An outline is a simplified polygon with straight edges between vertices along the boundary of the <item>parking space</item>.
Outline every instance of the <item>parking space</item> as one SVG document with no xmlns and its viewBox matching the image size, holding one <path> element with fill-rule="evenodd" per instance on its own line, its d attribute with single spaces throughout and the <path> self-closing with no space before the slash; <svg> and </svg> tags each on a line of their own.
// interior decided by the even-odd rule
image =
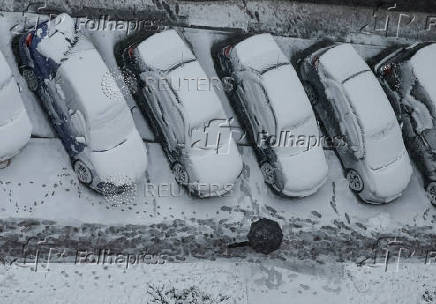
<svg viewBox="0 0 436 304">
<path fill-rule="evenodd" d="M 305 198 L 282 198 L 271 192 L 264 182 L 252 149 L 243 141 L 238 144 L 243 158 L 244 169 L 232 192 L 222 197 L 207 199 L 198 199 L 189 195 L 175 183 L 166 158 L 131 96 L 125 96 L 133 114 L 136 126 L 148 148 L 149 165 L 146 178 L 137 186 L 133 201 L 128 204 L 117 204 L 117 198 L 105 198 L 81 185 L 72 171 L 70 161 L 60 142 L 54 135 L 38 102 L 28 90 L 22 78 L 18 74 L 10 46 L 11 35 L 6 29 L 22 21 L 23 16 L 19 14 L 6 14 L 0 18 L 2 35 L 0 48 L 5 54 L 19 82 L 28 112 L 34 125 L 33 138 L 30 143 L 13 161 L 10 167 L 0 171 L 0 219 L 17 218 L 21 219 L 36 218 L 54 220 L 60 225 L 91 223 L 106 225 L 125 225 L 130 224 L 147 225 L 180 219 L 200 225 L 202 220 L 237 222 L 239 231 L 246 231 L 252 220 L 263 216 L 276 218 L 287 230 L 304 222 L 303 228 L 315 231 L 323 226 L 344 225 L 361 234 L 369 235 L 373 233 L 395 233 L 409 226 L 434 227 L 436 212 L 426 197 L 419 172 L 415 169 L 410 185 L 399 199 L 390 204 L 378 206 L 364 205 L 348 188 L 340 162 L 333 151 L 325 150 L 329 169 L 328 181 L 316 194 Z M 231 34 L 225 31 L 216 31 L 187 28 L 178 28 L 189 43 L 209 77 L 217 77 L 211 55 L 213 45 L 229 38 Z M 88 34 L 111 71 L 116 72 L 117 68 L 112 46 L 126 34 L 113 31 L 89 31 Z M 276 37 L 284 53 L 292 59 L 297 53 L 313 44 L 315 40 L 284 37 Z M 361 57 L 368 58 L 378 54 L 385 46 L 354 44 Z M 235 116 L 224 92 L 217 90 L 218 94 L 228 116 Z"/>
</svg>

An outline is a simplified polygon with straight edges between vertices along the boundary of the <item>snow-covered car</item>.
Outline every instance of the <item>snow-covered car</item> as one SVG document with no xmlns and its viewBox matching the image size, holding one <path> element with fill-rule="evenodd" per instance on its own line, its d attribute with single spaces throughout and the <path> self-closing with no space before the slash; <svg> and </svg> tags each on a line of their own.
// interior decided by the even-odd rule
<svg viewBox="0 0 436 304">
<path fill-rule="evenodd" d="M 129 85 L 140 109 L 148 120 L 156 136 L 160 141 L 169 161 L 177 183 L 186 187 L 192 193 L 200 197 L 219 196 L 231 190 L 242 171 L 243 163 L 236 144 L 231 134 L 226 114 L 219 98 L 213 87 L 209 86 L 197 86 L 199 80 L 207 81 L 209 79 L 190 48 L 175 30 L 170 29 L 162 32 L 155 33 L 143 41 L 133 38 L 124 42 L 124 47 L 117 47 L 115 52 L 119 60 L 120 68 L 127 73 L 126 78 L 132 75 L 136 82 Z M 210 135 L 208 128 L 213 121 L 220 121 L 224 126 L 218 130 L 220 141 L 204 142 Z"/>
<path fill-rule="evenodd" d="M 39 97 L 52 125 L 62 142 L 71 159 L 73 168 L 80 182 L 101 193 L 106 194 L 122 193 L 136 183 L 145 173 L 147 165 L 146 148 L 135 127 L 131 113 L 115 80 L 92 43 L 76 30 L 74 22 L 70 16 L 64 14 L 41 24 L 34 30 L 17 38 L 16 49 L 20 71 L 27 82 L 29 89 Z"/>
<path fill-rule="evenodd" d="M 436 117 L 436 82 L 434 70 L 436 63 L 436 44 L 426 43 L 420 43 L 408 47 L 400 48 L 383 58 L 374 66 L 374 70 L 388 97 L 402 127 L 403 135 L 408 151 L 424 174 L 426 191 L 432 204 L 436 206 L 436 127 L 435 123 Z"/>
<path fill-rule="evenodd" d="M 254 148 L 265 182 L 277 192 L 285 196 L 300 197 L 314 194 L 327 180 L 328 169 L 322 145 L 313 143 L 320 139 L 318 125 L 309 100 L 293 66 L 270 34 L 258 34 L 238 42 L 229 44 L 224 47 L 219 47 L 216 56 L 216 70 L 224 82 L 230 78 L 234 86 L 227 91 L 233 107 L 240 123 L 249 136 Z"/>
<path fill-rule="evenodd" d="M 7 167 L 10 163 L 11 158 L 17 154 L 29 141 L 31 134 L 32 127 L 21 97 L 18 86 L 4 55 L 0 51 L 0 169 Z"/>
<path fill-rule="evenodd" d="M 400 196 L 409 184 L 412 172 L 409 156 L 404 146 L 399 125 L 385 93 L 370 68 L 350 44 L 342 44 L 323 47 L 300 59 L 299 66 L 299 72 L 308 95 L 314 107 L 316 113 L 329 135 L 343 138 L 344 144 L 335 147 L 344 168 L 350 189 L 356 193 L 365 201 L 371 203 L 384 203 L 389 202 Z"/>
</svg>

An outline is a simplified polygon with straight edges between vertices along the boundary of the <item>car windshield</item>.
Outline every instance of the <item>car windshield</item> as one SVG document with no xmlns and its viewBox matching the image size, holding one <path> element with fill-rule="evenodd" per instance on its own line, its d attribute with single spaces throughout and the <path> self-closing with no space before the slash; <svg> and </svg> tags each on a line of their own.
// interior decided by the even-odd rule
<svg viewBox="0 0 436 304">
<path fill-rule="evenodd" d="M 396 124 L 396 122 L 393 122 L 385 128 L 377 132 L 365 137 L 366 157 L 369 166 L 372 170 L 376 170 L 381 169 L 388 166 L 393 163 L 401 156 L 404 151 L 404 145 L 402 141 L 402 136 L 400 128 Z"/>
<path fill-rule="evenodd" d="M 92 151 L 97 152 L 104 152 L 110 150 L 126 141 L 128 136 L 134 128 L 133 123 L 129 109 L 125 106 L 120 104 L 120 106 L 116 106 L 109 108 L 103 116 L 98 120 L 93 121 L 90 125 L 89 134 L 89 144 Z"/>
<path fill-rule="evenodd" d="M 436 129 L 427 129 L 422 132 L 422 134 L 426 142 L 429 146 L 432 151 L 432 152 L 436 152 Z"/>
</svg>

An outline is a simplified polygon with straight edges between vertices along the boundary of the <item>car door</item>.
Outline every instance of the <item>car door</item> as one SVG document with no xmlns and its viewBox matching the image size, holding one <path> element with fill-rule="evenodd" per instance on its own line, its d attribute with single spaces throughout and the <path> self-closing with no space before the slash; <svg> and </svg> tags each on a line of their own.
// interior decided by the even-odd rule
<svg viewBox="0 0 436 304">
<path fill-rule="evenodd" d="M 259 105 L 260 101 L 260 97 L 255 93 L 259 91 L 258 85 L 255 78 L 251 73 L 247 71 L 240 72 L 240 80 L 237 85 L 237 92 L 249 119 L 249 126 L 250 130 L 247 130 L 252 133 L 253 139 L 257 145 L 259 141 L 259 135 L 262 134 L 264 127 L 261 122 L 262 120 L 260 116 Z"/>
<path fill-rule="evenodd" d="M 329 97 L 333 110 L 335 114 L 335 119 L 338 121 L 341 134 L 346 144 L 344 148 L 356 158 L 358 159 L 363 157 L 364 155 L 363 139 L 362 138 L 361 131 L 348 99 L 344 91 L 341 86 L 333 80 L 328 80 L 328 87 L 332 92 L 332 96 Z"/>
<path fill-rule="evenodd" d="M 171 118 L 169 111 L 168 104 L 172 102 L 173 94 L 170 90 L 168 83 L 165 85 L 161 85 L 162 82 L 166 81 L 157 71 L 148 71 L 141 74 L 141 78 L 145 81 L 145 85 L 143 89 L 144 94 L 146 97 L 147 102 L 151 104 L 150 109 L 155 120 L 158 125 L 156 128 L 163 138 L 163 144 L 167 146 L 168 152 L 176 152 L 178 142 L 171 124 Z"/>
</svg>

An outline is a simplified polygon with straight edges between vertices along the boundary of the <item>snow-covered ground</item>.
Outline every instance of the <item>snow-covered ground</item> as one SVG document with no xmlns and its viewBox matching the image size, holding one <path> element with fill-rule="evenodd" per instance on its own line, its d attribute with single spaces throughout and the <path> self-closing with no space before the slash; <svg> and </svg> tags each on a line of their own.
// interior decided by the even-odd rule
<svg viewBox="0 0 436 304">
<path fill-rule="evenodd" d="M 404 237 L 425 247 L 434 244 L 436 211 L 427 200 L 419 172 L 415 168 L 410 185 L 400 198 L 390 204 L 379 206 L 363 205 L 349 189 L 339 161 L 333 151 L 325 151 L 329 169 L 328 181 L 315 195 L 302 199 L 286 199 L 277 196 L 265 185 L 252 149 L 243 142 L 238 146 L 244 161 L 243 172 L 232 192 L 220 198 L 195 199 L 177 186 L 160 147 L 131 97 L 127 97 L 136 125 L 147 145 L 149 164 L 147 178 L 137 187 L 134 200 L 124 205 L 117 205 L 117 198 L 105 198 L 79 184 L 60 141 L 56 139 L 38 102 L 30 92 L 18 72 L 10 46 L 11 33 L 8 29 L 23 21 L 23 14 L 3 12 L 0 16 L 0 49 L 8 60 L 21 88 L 23 99 L 33 125 L 33 138 L 7 169 L 0 170 L 0 231 L 1 257 L 20 256 L 21 245 L 31 236 L 41 240 L 48 238 L 69 249 L 78 244 L 87 248 L 112 247 L 135 251 L 153 245 L 159 254 L 173 255 L 177 250 L 171 247 L 175 243 L 190 248 L 186 263 L 155 265 L 138 265 L 127 270 L 111 266 L 106 269 L 100 265 L 50 264 L 50 272 L 42 268 L 35 273 L 26 267 L 0 265 L 0 303 L 33 303 L 37 302 L 70 303 L 147 303 L 147 284 L 161 282 L 181 289 L 196 285 L 214 296 L 222 293 L 230 297 L 230 303 L 267 303 L 302 303 L 431 303 L 435 298 L 435 270 L 433 265 L 406 264 L 397 272 L 385 271 L 384 267 L 350 264 L 323 263 L 333 260 L 357 261 L 360 256 L 366 257 L 376 239 L 384 235 Z M 284 229 L 284 247 L 268 258 L 243 249 L 227 254 L 225 247 L 229 241 L 243 239 L 251 222 L 260 217 L 276 218 Z M 216 77 L 210 52 L 212 45 L 229 37 L 229 32 L 179 28 L 192 47 L 201 64 L 210 78 Z M 114 43 L 125 37 L 125 33 L 113 31 L 89 31 L 89 35 L 111 71 L 117 71 L 113 50 Z M 284 37 L 275 37 L 284 53 L 291 58 L 301 50 L 313 44 L 315 40 Z M 355 44 L 358 53 L 366 58 L 378 54 L 387 43 L 374 36 L 370 45 Z M 228 117 L 234 115 L 223 90 L 217 91 Z M 216 256 L 233 256 L 225 262 L 213 262 Z M 211 261 L 198 263 L 197 256 Z"/>
<path fill-rule="evenodd" d="M 398 269 L 385 271 L 381 264 L 375 267 L 364 266 L 360 267 L 350 264 L 333 264 L 326 266 L 307 264 L 292 265 L 286 268 L 275 265 L 216 261 L 210 262 L 167 264 L 135 264 L 126 269 L 125 265 L 67 264 L 40 264 L 36 272 L 32 265 L 0 267 L 0 304 L 29 303 L 91 303 L 102 304 L 131 303 L 180 303 L 173 300 L 152 302 L 158 289 L 164 294 L 173 288 L 180 293 L 191 288 L 214 299 L 223 299 L 219 302 L 185 302 L 208 304 L 218 303 L 259 304 L 269 303 L 280 304 L 297 303 L 295 304 L 348 303 L 359 304 L 375 303 L 422 304 L 435 303 L 436 290 L 434 283 L 436 276 L 436 265 L 412 264 L 401 264 Z M 171 299 L 170 295 L 162 298 Z"/>
<path fill-rule="evenodd" d="M 176 189 L 173 177 L 169 170 L 167 162 L 158 144 L 149 144 L 150 167 L 148 171 L 148 181 L 138 186 L 136 198 L 139 210 L 131 211 L 132 217 L 123 218 L 118 211 L 108 207 L 103 198 L 79 184 L 71 170 L 69 160 L 60 143 L 54 136 L 40 107 L 38 102 L 28 90 L 17 70 L 9 45 L 10 35 L 4 29 L 12 27 L 23 16 L 13 13 L 0 19 L 4 26 L 0 26 L 5 32 L 0 46 L 20 82 L 25 102 L 33 124 L 35 137 L 49 137 L 40 139 L 34 138 L 21 154 L 14 159 L 10 167 L 0 172 L 3 190 L 2 195 L 9 201 L 2 213 L 3 218 L 14 216 L 39 217 L 53 219 L 76 219 L 80 222 L 87 222 L 112 224 L 121 223 L 144 222 L 144 213 L 149 217 L 160 215 L 159 220 L 179 218 L 183 211 L 188 216 L 194 212 L 200 217 L 212 218 L 223 205 L 234 208 L 240 206 L 259 215 L 263 208 L 272 207 L 284 218 L 299 217 L 310 217 L 314 210 L 322 215 L 321 224 L 329 223 L 333 219 L 344 219 L 345 213 L 350 217 L 350 221 L 371 224 L 385 232 L 392 231 L 402 225 L 431 225 L 435 211 L 428 202 L 424 194 L 418 172 L 415 173 L 410 186 L 401 198 L 393 203 L 385 206 L 370 206 L 360 203 L 348 189 L 339 161 L 332 151 L 326 151 L 329 167 L 329 181 L 316 195 L 303 199 L 283 199 L 271 193 L 264 183 L 251 149 L 243 145 L 239 147 L 245 162 L 244 174 L 230 197 L 201 200 L 189 197 L 181 190 Z M 210 52 L 213 44 L 229 37 L 228 32 L 178 28 L 193 47 L 194 52 L 210 78 L 216 77 Z M 93 31 L 88 33 L 111 70 L 117 71 L 115 59 L 113 55 L 113 45 L 124 35 L 115 31 Z M 277 37 L 278 42 L 285 53 L 291 58 L 298 52 L 315 42 L 311 40 Z M 153 141 L 153 136 L 144 119 L 137 109 L 131 96 L 127 96 L 128 102 L 134 113 L 135 123 L 146 141 Z M 383 47 L 360 45 L 354 46 L 363 57 L 368 58 L 378 53 Z M 161 190 L 166 191 L 165 184 L 171 184 L 170 190 L 178 195 L 149 197 L 153 186 L 162 185 Z M 217 90 L 229 118 L 234 115 L 223 90 Z M 114 211 L 113 217 L 94 209 L 98 208 Z"/>
</svg>

